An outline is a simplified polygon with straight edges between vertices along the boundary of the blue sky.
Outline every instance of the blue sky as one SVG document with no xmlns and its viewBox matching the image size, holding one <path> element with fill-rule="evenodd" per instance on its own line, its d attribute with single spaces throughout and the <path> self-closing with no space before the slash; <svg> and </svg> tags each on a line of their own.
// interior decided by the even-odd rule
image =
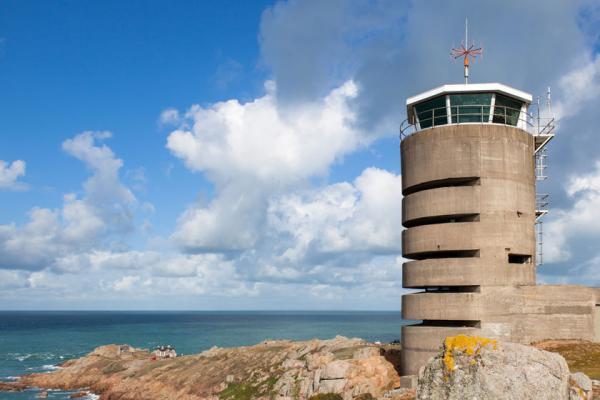
<svg viewBox="0 0 600 400">
<path fill-rule="evenodd" d="M 596 128 L 600 103 L 599 6 L 593 1 L 523 4 L 514 0 L 498 5 L 475 2 L 346 1 L 182 2 L 149 1 L 61 2 L 6 1 L 0 12 L 0 249 L 0 309 L 399 309 L 401 290 L 400 224 L 401 204 L 397 126 L 405 117 L 405 98 L 444 83 L 461 81 L 461 64 L 449 60 L 448 49 L 462 39 L 464 18 L 469 16 L 471 37 L 484 43 L 486 54 L 472 69 L 473 82 L 499 81 L 540 96 L 551 85 L 556 112 L 562 117 L 559 134 L 550 147 L 550 178 L 542 189 L 553 194 L 552 211 L 546 224 L 546 264 L 538 270 L 539 281 L 600 284 L 600 228 L 600 161 Z"/>
</svg>

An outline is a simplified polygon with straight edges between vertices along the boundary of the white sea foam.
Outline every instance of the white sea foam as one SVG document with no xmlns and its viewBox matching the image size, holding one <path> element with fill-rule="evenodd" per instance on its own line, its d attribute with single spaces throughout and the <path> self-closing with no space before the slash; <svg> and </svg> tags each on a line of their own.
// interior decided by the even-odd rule
<svg viewBox="0 0 600 400">
<path fill-rule="evenodd" d="M 53 371 L 59 369 L 60 369 L 60 367 L 56 365 L 50 364 L 46 364 L 41 366 L 35 367 L 28 367 L 27 370 L 32 371 L 32 370 L 36 370 Z"/>
<path fill-rule="evenodd" d="M 8 359 L 16 360 L 22 362 L 29 359 L 47 360 L 56 359 L 57 355 L 50 353 L 8 353 Z M 60 358 L 64 358 L 61 355 Z"/>
</svg>

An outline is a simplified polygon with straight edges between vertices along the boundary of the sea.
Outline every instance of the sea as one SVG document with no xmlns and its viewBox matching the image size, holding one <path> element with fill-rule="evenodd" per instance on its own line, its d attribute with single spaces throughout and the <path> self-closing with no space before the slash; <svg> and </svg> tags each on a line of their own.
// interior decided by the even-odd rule
<svg viewBox="0 0 600 400">
<path fill-rule="evenodd" d="M 10 381 L 23 374 L 54 371 L 64 361 L 82 356 L 90 352 L 96 347 L 106 344 L 128 344 L 142 348 L 153 348 L 159 345 L 173 345 L 179 354 L 195 354 L 214 346 L 227 347 L 250 345 L 269 339 L 281 339 L 304 340 L 315 338 L 326 339 L 341 335 L 385 343 L 400 339 L 400 326 L 410 322 L 401 320 L 400 311 L 293 311 L 247 311 L 241 312 L 174 311 L 170 312 L 136 311 L 109 312 L 99 311 L 0 311 L 0 381 Z M 18 393 L 0 392 L 0 399 L 12 400 L 35 399 L 40 391 L 34 389 Z M 49 391 L 48 399 L 68 399 L 72 392 L 58 391 Z M 88 399 L 96 399 L 96 395 L 90 393 Z"/>
</svg>

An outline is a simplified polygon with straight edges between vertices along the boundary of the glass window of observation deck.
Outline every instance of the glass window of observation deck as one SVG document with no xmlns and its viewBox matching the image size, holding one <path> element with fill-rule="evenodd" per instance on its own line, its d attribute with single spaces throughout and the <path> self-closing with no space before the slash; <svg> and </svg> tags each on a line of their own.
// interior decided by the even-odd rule
<svg viewBox="0 0 600 400">
<path fill-rule="evenodd" d="M 516 126 L 518 122 L 522 105 L 522 102 L 500 94 L 496 94 L 493 119 L 492 122 L 497 123 L 509 125 Z"/>
<path fill-rule="evenodd" d="M 432 126 L 435 126 L 447 124 L 447 118 L 446 101 L 445 96 L 440 96 L 419 104 L 414 107 L 419 123 L 421 129 L 428 128 Z"/>
<path fill-rule="evenodd" d="M 491 93 L 470 93 L 468 94 L 458 94 L 450 95 L 450 100 L 452 123 L 483 122 L 487 123 L 489 119 L 490 110 L 492 95 Z"/>
</svg>

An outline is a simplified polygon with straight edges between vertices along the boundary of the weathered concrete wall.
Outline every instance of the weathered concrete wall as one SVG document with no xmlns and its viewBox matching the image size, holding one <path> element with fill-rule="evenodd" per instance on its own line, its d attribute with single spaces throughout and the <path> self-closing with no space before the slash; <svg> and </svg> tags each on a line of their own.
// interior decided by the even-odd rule
<svg viewBox="0 0 600 400">
<path fill-rule="evenodd" d="M 531 279 L 531 271 L 518 264 L 511 264 L 499 263 L 498 267 L 494 269 L 494 273 L 485 274 L 481 274 L 482 268 L 479 258 L 448 258 L 446 259 L 430 259 L 405 262 L 402 267 L 403 277 L 403 287 L 408 288 L 419 288 L 449 286 L 461 286 L 465 285 L 469 286 L 482 285 L 503 285 L 506 281 L 513 280 L 522 282 L 526 282 Z M 504 265 L 504 269 L 499 267 Z"/>
<path fill-rule="evenodd" d="M 595 300 L 596 304 L 600 305 L 600 287 L 596 287 L 592 288 L 594 291 L 595 296 Z"/>
<path fill-rule="evenodd" d="M 406 357 L 402 363 L 403 373 L 414 374 L 428 359 L 436 354 L 445 337 L 466 332 L 477 335 L 525 344 L 548 339 L 568 339 L 600 341 L 600 307 L 596 306 L 596 290 L 585 286 L 565 285 L 528 285 L 526 286 L 482 286 L 478 293 L 457 293 L 450 298 L 450 294 L 418 293 L 403 296 L 403 317 L 415 319 L 415 315 L 423 315 L 432 320 L 440 319 L 455 320 L 479 320 L 480 327 L 438 327 L 418 325 L 402 326 L 403 357 Z"/>
<path fill-rule="evenodd" d="M 420 367 L 426 364 L 429 359 L 436 355 L 441 344 L 447 336 L 452 336 L 460 334 L 469 335 L 477 335 L 481 330 L 469 327 L 443 327 L 415 325 L 406 325 L 402 327 L 402 346 L 401 369 L 406 374 L 412 375 L 417 374 Z"/>
<path fill-rule="evenodd" d="M 458 283 L 449 275 L 449 269 L 456 266 L 456 262 L 443 258 L 434 258 L 431 253 L 449 251 L 478 250 L 477 261 L 464 257 L 465 273 L 470 285 L 535 284 L 535 183 L 533 153 L 533 137 L 523 130 L 508 126 L 487 124 L 468 124 L 443 126 L 419 132 L 401 141 L 403 190 L 407 193 L 403 200 L 403 224 L 409 227 L 403 234 L 403 253 L 406 258 L 431 259 L 427 270 L 419 271 L 416 263 L 405 271 L 408 287 L 424 287 L 431 285 L 449 286 Z M 529 264 L 509 264 L 508 254 L 530 255 Z M 477 220 L 460 220 L 465 215 L 477 215 Z M 470 180 L 467 186 L 452 186 Z M 441 275 L 436 277 L 435 268 L 440 268 Z M 456 222 L 447 222 L 450 217 Z M 458 268 L 456 272 L 459 277 L 461 272 Z"/>
<path fill-rule="evenodd" d="M 412 227 L 403 231 L 402 239 L 403 251 L 404 256 L 408 258 L 417 258 L 422 253 L 468 250 L 478 250 L 481 269 L 480 276 L 491 273 L 495 273 L 494 269 L 500 269 L 499 273 L 504 274 L 504 269 L 509 268 L 508 254 L 526 254 L 532 256 L 530 264 L 521 266 L 530 272 L 529 279 L 533 280 L 534 269 L 533 258 L 535 251 L 535 242 L 531 243 L 533 232 L 529 232 L 533 222 L 525 220 L 504 218 L 500 217 L 493 221 L 463 222 L 432 224 Z M 509 280 L 503 284 L 524 283 L 534 283 L 529 281 L 525 282 L 515 281 L 508 276 Z"/>
<path fill-rule="evenodd" d="M 506 340 L 525 344 L 546 339 L 565 339 L 594 340 L 594 312 L 595 306 L 594 293 L 592 289 L 584 286 L 566 285 L 539 285 L 537 286 L 493 287 L 482 288 L 481 301 L 485 310 L 482 320 L 482 329 L 485 334 Z"/>
<path fill-rule="evenodd" d="M 475 186 L 448 187 L 426 190 L 404 196 L 402 205 L 403 219 L 404 223 L 428 217 L 449 215 L 454 214 L 478 214 L 481 212 L 480 205 L 480 185 Z"/>
<path fill-rule="evenodd" d="M 410 294 L 402 296 L 402 318 L 408 320 L 472 320 L 476 321 L 481 319 L 481 314 L 480 293 L 425 293 L 420 293 Z"/>
</svg>

